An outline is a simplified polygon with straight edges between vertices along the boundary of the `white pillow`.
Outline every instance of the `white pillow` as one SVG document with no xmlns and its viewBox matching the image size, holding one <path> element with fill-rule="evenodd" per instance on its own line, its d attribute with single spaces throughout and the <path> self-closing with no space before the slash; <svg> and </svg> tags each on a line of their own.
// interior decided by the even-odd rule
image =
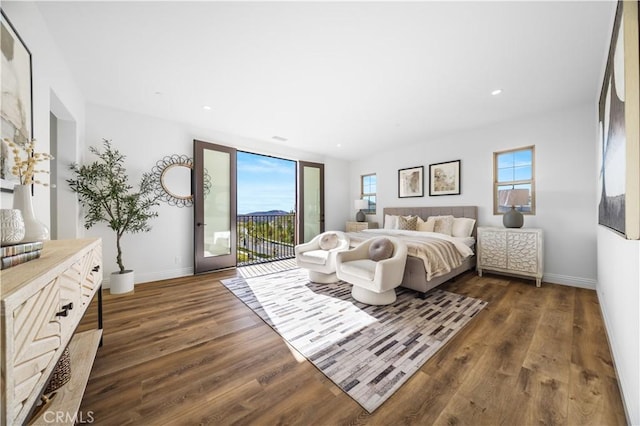
<svg viewBox="0 0 640 426">
<path fill-rule="evenodd" d="M 454 237 L 471 237 L 473 230 L 476 220 L 469 218 L 453 218 L 453 224 L 451 234 Z"/>
<path fill-rule="evenodd" d="M 397 229 L 398 225 L 398 217 L 400 216 L 394 215 L 390 215 L 386 214 L 385 216 L 383 229 L 387 229 L 389 230 L 393 229 Z"/>
</svg>

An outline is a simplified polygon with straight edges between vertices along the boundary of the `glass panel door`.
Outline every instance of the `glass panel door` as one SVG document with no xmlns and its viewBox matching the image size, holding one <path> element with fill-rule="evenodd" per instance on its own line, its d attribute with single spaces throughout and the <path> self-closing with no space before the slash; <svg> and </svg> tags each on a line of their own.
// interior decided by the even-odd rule
<svg viewBox="0 0 640 426">
<path fill-rule="evenodd" d="M 324 231 L 324 165 L 320 163 L 315 163 L 300 161 L 298 164 L 298 175 L 299 179 L 298 190 L 298 216 L 299 220 L 298 233 L 298 243 L 308 242 L 314 237 Z"/>
<path fill-rule="evenodd" d="M 194 274 L 236 266 L 236 149 L 195 140 L 194 147 Z"/>
</svg>

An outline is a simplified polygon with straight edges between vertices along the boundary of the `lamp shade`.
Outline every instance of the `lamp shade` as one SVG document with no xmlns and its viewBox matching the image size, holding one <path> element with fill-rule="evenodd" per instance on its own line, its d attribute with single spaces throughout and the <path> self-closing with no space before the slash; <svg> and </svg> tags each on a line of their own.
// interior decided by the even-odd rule
<svg viewBox="0 0 640 426">
<path fill-rule="evenodd" d="M 359 200 L 355 200 L 354 203 L 355 210 L 363 210 L 368 208 L 368 201 L 363 199 L 357 199 Z"/>
<path fill-rule="evenodd" d="M 503 206 L 521 206 L 529 204 L 529 189 L 511 189 L 509 190 L 503 190 L 499 191 L 499 204 Z"/>
</svg>

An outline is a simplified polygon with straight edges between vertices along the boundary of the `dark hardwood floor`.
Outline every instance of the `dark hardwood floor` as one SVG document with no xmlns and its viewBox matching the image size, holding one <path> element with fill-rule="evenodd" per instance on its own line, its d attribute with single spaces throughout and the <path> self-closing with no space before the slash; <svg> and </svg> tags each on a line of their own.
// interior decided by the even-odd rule
<svg viewBox="0 0 640 426">
<path fill-rule="evenodd" d="M 595 291 L 549 284 L 536 288 L 534 282 L 488 274 L 481 278 L 470 272 L 441 288 L 489 301 L 488 306 L 373 414 L 369 414 L 284 342 L 271 328 L 220 284 L 219 280 L 236 275 L 236 270 L 137 285 L 134 295 L 114 296 L 104 293 L 104 346 L 99 350 L 80 410 L 91 414 L 97 425 L 228 425 L 331 425 L 354 424 L 385 425 L 411 424 L 422 425 L 531 425 L 540 424 L 595 425 L 623 425 L 626 420 Z M 83 321 L 82 328 L 95 327 L 96 310 L 92 307 Z"/>
</svg>

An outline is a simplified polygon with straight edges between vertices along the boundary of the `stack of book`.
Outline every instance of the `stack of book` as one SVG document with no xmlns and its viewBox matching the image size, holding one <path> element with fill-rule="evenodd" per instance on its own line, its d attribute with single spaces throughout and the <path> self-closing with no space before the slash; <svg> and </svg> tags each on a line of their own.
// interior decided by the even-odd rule
<svg viewBox="0 0 640 426">
<path fill-rule="evenodd" d="M 0 256 L 1 260 L 0 265 L 0 270 L 8 268 L 40 257 L 43 247 L 43 242 L 33 242 L 29 243 L 20 243 L 8 246 L 0 247 Z"/>
</svg>

